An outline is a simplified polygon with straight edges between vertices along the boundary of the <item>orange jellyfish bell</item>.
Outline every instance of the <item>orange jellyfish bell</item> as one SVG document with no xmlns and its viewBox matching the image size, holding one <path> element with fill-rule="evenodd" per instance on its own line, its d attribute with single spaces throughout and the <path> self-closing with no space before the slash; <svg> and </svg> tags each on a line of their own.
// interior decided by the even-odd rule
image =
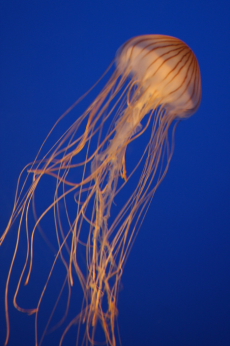
<svg viewBox="0 0 230 346">
<path fill-rule="evenodd" d="M 199 65 L 194 53 L 186 44 L 177 38 L 161 35 L 146 35 L 132 38 L 120 48 L 115 59 L 115 71 L 111 73 L 111 68 L 102 76 L 109 76 L 104 87 L 86 111 L 79 115 L 71 126 L 63 129 L 63 136 L 48 149 L 47 139 L 51 140 L 56 127 L 77 106 L 77 102 L 58 120 L 43 143 L 34 161 L 26 167 L 19 176 L 13 210 L 7 227 L 0 239 L 0 246 L 5 240 L 13 225 L 17 220 L 17 240 L 6 284 L 5 303 L 7 332 L 5 346 L 10 338 L 9 289 L 14 271 L 14 264 L 20 254 L 24 254 L 24 265 L 16 286 L 13 301 L 15 308 L 22 312 L 35 315 L 35 345 L 42 345 L 61 299 L 65 300 L 66 308 L 60 321 L 52 330 L 63 328 L 59 345 L 65 345 L 67 332 L 77 327 L 75 345 L 82 346 L 91 346 L 101 344 L 117 346 L 118 293 L 124 267 L 134 241 L 156 190 L 166 175 L 173 154 L 175 130 L 179 119 L 190 116 L 198 109 L 201 101 L 201 79 Z M 39 265 L 43 258 L 36 246 L 36 234 L 40 231 L 46 242 L 55 248 L 51 263 L 45 262 L 49 269 L 49 273 L 44 279 L 44 286 L 31 309 L 20 306 L 18 302 L 18 294 L 23 290 L 24 282 L 27 286 L 32 282 L 35 259 L 39 259 Z M 59 274 L 63 273 L 63 283 L 53 308 L 50 312 L 46 311 L 46 326 L 41 328 L 39 322 L 45 295 L 58 266 L 62 268 Z M 36 198 L 41 182 L 48 177 L 54 179 L 55 184 L 47 184 L 42 203 Z M 126 151 L 131 142 L 140 147 L 132 157 L 126 155 Z M 76 284 L 82 289 L 82 300 L 79 304 L 79 296 L 73 288 Z M 75 316 L 68 318 L 71 305 L 77 307 Z M 26 236 L 26 244 L 19 241 L 22 234 Z M 144 144 L 139 145 L 140 138 L 144 138 Z M 54 238 L 49 239 L 51 232 Z"/>
<path fill-rule="evenodd" d="M 118 70 L 122 73 L 131 74 L 142 87 L 145 94 L 145 98 L 150 103 L 149 108 L 153 107 L 156 102 L 171 110 L 177 116 L 182 117 L 193 114 L 199 107 L 201 100 L 201 80 L 199 64 L 195 55 L 189 46 L 178 38 L 162 35 L 146 35 L 133 38 L 123 45 L 120 49 L 117 55 L 117 62 Z M 154 100 L 152 106 L 150 99 Z"/>
</svg>

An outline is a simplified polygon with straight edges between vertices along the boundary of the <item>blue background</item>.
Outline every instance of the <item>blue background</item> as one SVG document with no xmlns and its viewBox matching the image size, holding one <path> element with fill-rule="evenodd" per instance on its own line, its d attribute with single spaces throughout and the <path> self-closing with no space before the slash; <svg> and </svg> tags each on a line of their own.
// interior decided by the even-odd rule
<svg viewBox="0 0 230 346">
<path fill-rule="evenodd" d="M 168 175 L 157 192 L 125 268 L 119 300 L 119 324 L 123 345 L 195 346 L 230 345 L 230 146 L 229 128 L 230 124 L 229 100 L 230 82 L 230 45 L 230 6 L 228 0 L 216 1 L 184 1 L 180 0 L 142 1 L 131 0 L 123 1 L 20 1 L 2 0 L 0 4 L 1 46 L 0 69 L 0 93 L 1 97 L 0 112 L 0 147 L 1 151 L 0 192 L 1 234 L 6 226 L 11 212 L 18 175 L 23 167 L 32 160 L 46 135 L 58 117 L 97 80 L 111 62 L 117 49 L 128 39 L 137 35 L 158 33 L 179 37 L 191 46 L 199 59 L 203 83 L 203 97 L 201 106 L 196 115 L 180 124 L 177 131 L 175 152 Z M 17 312 L 11 304 L 12 334 L 9 345 L 33 345 L 33 319 Z M 0 250 L 0 346 L 4 340 L 4 287 L 16 232 L 15 228 Z M 52 344 L 57 345 L 54 334 Z"/>
</svg>

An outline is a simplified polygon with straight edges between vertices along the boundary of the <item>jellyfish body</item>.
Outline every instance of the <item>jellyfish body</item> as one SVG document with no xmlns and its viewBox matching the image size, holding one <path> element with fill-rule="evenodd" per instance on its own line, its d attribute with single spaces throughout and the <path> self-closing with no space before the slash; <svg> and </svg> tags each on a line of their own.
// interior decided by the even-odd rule
<svg viewBox="0 0 230 346">
<path fill-rule="evenodd" d="M 146 35 L 133 38 L 123 45 L 118 52 L 115 61 L 115 70 L 103 89 L 86 111 L 81 115 L 48 152 L 41 159 L 41 150 L 34 162 L 26 167 L 28 174 L 22 185 L 20 176 L 12 215 L 7 228 L 0 240 L 1 244 L 15 221 L 19 216 L 18 239 L 25 226 L 28 241 L 26 260 L 15 292 L 14 305 L 19 311 L 36 313 L 36 344 L 41 344 L 49 324 L 40 337 L 38 327 L 38 316 L 44 295 L 58 260 L 61 259 L 66 271 L 65 283 L 68 287 L 68 295 L 66 312 L 60 324 L 65 321 L 71 302 L 71 293 L 77 276 L 81 285 L 84 297 L 81 311 L 76 316 L 65 328 L 59 344 L 63 344 L 67 333 L 72 326 L 78 324 L 80 330 L 84 324 L 85 331 L 82 339 L 78 330 L 78 345 L 96 345 L 99 329 L 103 331 L 105 345 L 116 346 L 116 327 L 118 291 L 121 278 L 126 260 L 145 214 L 158 186 L 166 175 L 173 152 L 174 137 L 177 120 L 190 116 L 198 109 L 201 99 L 201 79 L 199 65 L 193 51 L 182 41 L 173 37 L 161 35 Z M 30 310 L 22 309 L 17 302 L 17 296 L 23 280 L 28 284 L 31 275 L 36 248 L 34 244 L 35 235 L 44 219 L 50 211 L 54 211 L 54 225 L 58 248 L 45 285 L 35 308 Z M 56 181 L 52 202 L 38 216 L 35 211 L 35 193 L 45 175 L 53 177 Z M 150 134 L 147 144 L 132 170 L 127 172 L 126 164 L 129 160 L 126 156 L 127 147 L 146 133 L 148 129 Z M 6 306 L 7 332 L 6 344 L 8 343 L 10 327 L 8 301 L 8 289 L 19 247 L 17 242 L 6 286 Z M 135 180 L 135 174 L 139 174 L 139 180 L 129 195 L 125 192 L 123 203 L 119 209 L 114 207 L 114 201 L 128 184 Z M 28 221 L 31 212 L 34 218 L 33 227 Z M 82 253 L 85 257 L 85 263 L 81 263 Z"/>
</svg>

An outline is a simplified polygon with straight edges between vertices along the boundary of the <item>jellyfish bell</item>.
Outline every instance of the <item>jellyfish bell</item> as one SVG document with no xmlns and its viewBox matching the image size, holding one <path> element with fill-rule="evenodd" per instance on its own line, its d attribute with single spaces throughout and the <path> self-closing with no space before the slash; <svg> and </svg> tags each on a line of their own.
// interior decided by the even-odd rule
<svg viewBox="0 0 230 346">
<path fill-rule="evenodd" d="M 35 331 L 36 345 L 41 345 L 46 334 L 63 290 L 62 289 L 43 333 L 39 332 L 38 316 L 44 296 L 59 259 L 64 267 L 66 275 L 63 286 L 68 285 L 66 310 L 59 326 L 66 322 L 69 309 L 73 300 L 72 289 L 78 277 L 83 293 L 82 308 L 64 328 L 60 344 L 64 344 L 66 335 L 74 325 L 78 325 L 77 345 L 95 345 L 102 341 L 107 345 L 113 346 L 117 344 L 116 329 L 118 293 L 125 262 L 156 190 L 167 173 L 173 150 L 176 120 L 191 116 L 198 108 L 201 101 L 201 76 L 198 62 L 192 50 L 182 41 L 173 37 L 161 35 L 147 35 L 132 38 L 120 48 L 115 59 L 115 70 L 102 90 L 85 112 L 76 119 L 44 156 L 41 156 L 45 141 L 32 164 L 28 165 L 19 179 L 13 210 L 8 226 L 0 239 L 1 245 L 14 223 L 19 217 L 17 242 L 7 281 L 5 298 L 7 331 L 6 344 L 9 342 L 10 328 L 8 292 L 13 269 L 20 247 L 19 241 L 22 231 L 25 230 L 27 240 L 26 257 L 23 269 L 15 291 L 14 306 L 20 311 L 35 314 Z M 30 281 L 36 252 L 35 235 L 46 216 L 49 212 L 53 212 L 53 218 L 57 250 L 42 292 L 34 308 L 30 310 L 20 307 L 16 300 L 24 279 L 27 285 Z M 35 193 L 39 188 L 41 179 L 48 175 L 56 180 L 52 203 L 37 215 L 35 205 Z M 150 135 L 145 148 L 132 169 L 127 172 L 126 165 L 126 149 L 131 142 L 145 135 L 148 128 Z M 131 182 L 132 189 L 124 193 L 119 208 L 113 208 L 116 199 Z M 74 105 L 58 121 L 48 136 L 49 138 L 56 125 L 76 106 Z M 103 340 L 99 339 L 98 329 L 103 332 Z M 23 182 L 22 177 L 26 170 L 28 174 Z M 32 213 L 34 219 L 32 227 L 30 222 Z M 82 162 L 82 151 L 86 157 Z M 70 174 L 77 170 L 78 174 Z M 81 260 L 84 254 L 85 261 Z M 138 173 L 138 178 L 133 180 Z"/>
<path fill-rule="evenodd" d="M 190 47 L 182 41 L 174 37 L 162 35 L 144 35 L 146 36 L 136 37 L 125 43 L 119 51 L 117 57 L 117 66 L 121 73 L 129 73 L 138 81 L 141 86 L 144 96 L 142 103 L 149 102 L 149 110 L 154 108 L 154 104 L 162 104 L 166 108 L 171 111 L 179 117 L 193 114 L 199 107 L 201 100 L 201 80 L 199 66 L 197 59 Z M 150 102 L 153 98 L 153 104 Z"/>
</svg>

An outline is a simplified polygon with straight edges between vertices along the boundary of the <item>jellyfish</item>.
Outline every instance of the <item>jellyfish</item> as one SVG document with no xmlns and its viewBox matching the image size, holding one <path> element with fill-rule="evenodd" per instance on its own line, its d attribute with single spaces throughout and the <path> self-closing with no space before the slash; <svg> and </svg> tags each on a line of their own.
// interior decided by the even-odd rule
<svg viewBox="0 0 230 346">
<path fill-rule="evenodd" d="M 173 153 L 175 132 L 179 122 L 195 113 L 201 103 L 201 78 L 199 65 L 196 57 L 190 47 L 178 38 L 162 35 L 145 35 L 132 38 L 119 49 L 113 62 L 96 85 L 62 115 L 51 130 L 41 147 L 34 161 L 26 166 L 19 177 L 12 214 L 7 227 L 0 239 L 0 245 L 4 242 L 14 223 L 18 223 L 16 244 L 6 284 L 5 295 L 5 304 L 7 332 L 5 346 L 10 340 L 9 291 L 16 261 L 20 252 L 24 252 L 25 256 L 24 264 L 15 291 L 13 301 L 15 308 L 22 312 L 35 315 L 35 345 L 42 345 L 62 295 L 64 295 L 65 307 L 62 317 L 55 328 L 64 326 L 59 345 L 64 345 L 68 332 L 75 327 L 77 331 L 75 345 L 95 345 L 101 342 L 109 346 L 116 346 L 118 342 L 117 334 L 118 298 L 124 266 L 155 192 L 167 173 Z M 18 296 L 24 284 L 28 285 L 32 277 L 35 258 L 39 258 L 39 252 L 36 248 L 36 239 L 39 232 L 47 240 L 52 232 L 55 238 L 49 248 L 55 247 L 54 256 L 38 300 L 31 309 L 23 307 L 18 303 Z M 41 332 L 39 326 L 39 314 L 52 277 L 58 264 L 62 266 L 63 284 L 46 324 Z M 89 107 L 69 125 L 63 129 L 63 134 L 51 145 L 53 133 L 74 110 L 98 87 L 102 90 L 94 98 Z M 68 314 L 79 295 L 74 297 L 74 287 L 78 284 L 81 289 L 82 297 L 80 308 L 69 321 Z M 36 198 L 45 178 L 50 180 L 42 191 L 43 203 L 39 206 Z M 20 246 L 20 239 L 24 234 L 26 238 L 26 245 Z"/>
</svg>

